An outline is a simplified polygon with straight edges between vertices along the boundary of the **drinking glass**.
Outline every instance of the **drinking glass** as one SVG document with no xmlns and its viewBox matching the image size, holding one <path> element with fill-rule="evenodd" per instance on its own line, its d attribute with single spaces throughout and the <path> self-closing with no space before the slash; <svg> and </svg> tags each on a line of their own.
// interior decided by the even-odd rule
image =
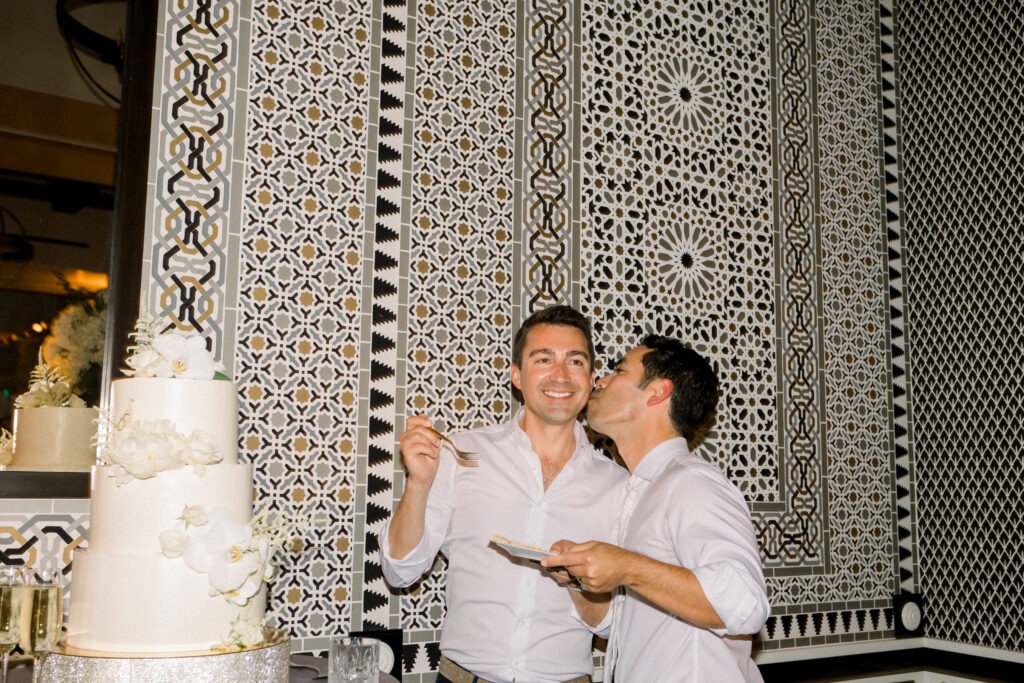
<svg viewBox="0 0 1024 683">
<path fill-rule="evenodd" d="M 374 683 L 378 682 L 379 661 L 378 646 L 379 642 L 375 639 L 367 638 L 336 636 L 331 639 L 329 653 L 329 683 Z"/>
<path fill-rule="evenodd" d="M 61 572 L 57 569 L 29 569 L 27 573 L 24 590 L 21 617 L 21 648 L 33 657 L 33 683 L 39 683 L 39 676 L 46 656 L 57 644 L 61 631 L 63 611 L 61 603 L 62 599 Z"/>
<path fill-rule="evenodd" d="M 0 669 L 0 682 L 6 683 L 9 657 L 10 653 L 19 640 L 19 624 L 21 617 L 21 603 L 24 583 L 22 567 L 6 566 L 0 567 L 0 651 L 2 651 L 2 669 Z"/>
</svg>

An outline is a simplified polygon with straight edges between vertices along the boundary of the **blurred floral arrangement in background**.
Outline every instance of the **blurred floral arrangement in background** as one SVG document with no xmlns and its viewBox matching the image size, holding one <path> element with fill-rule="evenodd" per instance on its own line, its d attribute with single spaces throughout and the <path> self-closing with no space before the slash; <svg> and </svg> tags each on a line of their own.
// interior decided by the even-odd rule
<svg viewBox="0 0 1024 683">
<path fill-rule="evenodd" d="M 70 383 L 61 371 L 44 362 L 41 349 L 39 362 L 30 375 L 30 382 L 28 390 L 23 394 L 15 398 L 14 404 L 17 408 L 54 407 L 87 407 L 84 399 L 73 393 Z"/>
<path fill-rule="evenodd" d="M 107 303 L 107 290 L 102 290 L 94 293 L 74 290 L 78 300 L 64 308 L 54 319 L 50 326 L 51 333 L 43 340 L 41 350 L 44 362 L 59 372 L 69 382 L 72 392 L 82 398 L 87 405 L 95 406 L 99 403 L 101 386 L 102 364 L 104 349 Z"/>
</svg>

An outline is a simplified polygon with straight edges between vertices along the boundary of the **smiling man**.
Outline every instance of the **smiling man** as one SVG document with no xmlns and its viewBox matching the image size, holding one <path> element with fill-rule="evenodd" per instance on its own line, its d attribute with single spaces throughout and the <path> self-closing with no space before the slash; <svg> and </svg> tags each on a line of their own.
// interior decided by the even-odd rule
<svg viewBox="0 0 1024 683">
<path fill-rule="evenodd" d="M 615 545 L 596 540 L 576 545 L 566 540 L 554 544 L 561 554 L 541 560 L 544 565 L 567 568 L 590 591 L 619 591 L 612 606 L 611 632 L 605 678 L 616 682 L 701 682 L 714 683 L 762 681 L 751 659 L 751 634 L 762 628 L 769 611 L 758 547 L 748 508 L 740 492 L 714 465 L 690 453 L 688 443 L 710 416 L 717 400 L 717 379 L 706 359 L 676 340 L 651 334 L 616 364 L 612 373 L 598 381 L 586 413 L 591 427 L 613 439 L 631 474 L 622 502 Z"/>
<path fill-rule="evenodd" d="M 593 380 L 593 346 L 589 321 L 573 308 L 557 305 L 530 315 L 515 336 L 512 352 L 511 382 L 522 394 L 523 406 L 510 422 L 452 435 L 460 449 L 478 454 L 479 467 L 461 467 L 442 449 L 425 416 L 409 417 L 399 443 L 407 473 L 404 492 L 389 523 L 381 533 L 381 555 L 385 578 L 395 587 L 411 585 L 430 569 L 439 550 L 449 559 L 446 599 L 448 612 L 442 633 L 439 683 L 526 681 L 548 683 L 587 681 L 592 671 L 591 645 L 593 631 L 607 611 L 609 595 L 566 591 L 564 575 L 546 573 L 538 564 L 514 558 L 489 543 L 492 534 L 547 549 L 555 540 L 571 537 L 611 540 L 614 506 L 628 474 L 589 445 L 577 418 L 589 398 Z"/>
</svg>

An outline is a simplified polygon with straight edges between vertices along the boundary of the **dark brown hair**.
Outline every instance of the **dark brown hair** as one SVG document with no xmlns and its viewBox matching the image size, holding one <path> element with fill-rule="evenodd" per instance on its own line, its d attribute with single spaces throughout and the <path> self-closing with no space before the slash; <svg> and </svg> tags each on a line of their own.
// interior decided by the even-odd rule
<svg viewBox="0 0 1024 683">
<path fill-rule="evenodd" d="M 669 413 L 673 426 L 679 434 L 689 441 L 693 439 L 699 428 L 705 424 L 714 412 L 718 397 L 718 382 L 716 374 L 706 359 L 693 349 L 687 347 L 680 341 L 664 336 L 651 334 L 644 337 L 639 344 L 651 350 L 642 356 L 644 372 L 641 388 L 658 379 L 669 379 L 673 384 Z"/>
<path fill-rule="evenodd" d="M 588 319 L 581 313 L 572 307 L 564 305 L 556 305 L 534 312 L 521 325 L 514 338 L 512 352 L 512 361 L 517 367 L 521 367 L 523 353 L 525 346 L 527 334 L 531 328 L 541 324 L 572 327 L 579 329 L 583 334 L 586 340 L 589 364 L 591 370 L 593 369 L 595 352 L 593 343 L 591 325 Z"/>
</svg>

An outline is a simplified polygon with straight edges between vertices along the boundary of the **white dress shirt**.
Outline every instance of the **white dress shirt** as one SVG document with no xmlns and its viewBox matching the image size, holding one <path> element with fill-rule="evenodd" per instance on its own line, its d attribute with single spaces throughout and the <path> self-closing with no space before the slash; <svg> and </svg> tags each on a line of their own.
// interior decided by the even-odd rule
<svg viewBox="0 0 1024 683">
<path fill-rule="evenodd" d="M 629 522 L 638 500 L 650 481 L 638 476 L 630 476 L 624 494 L 623 500 L 619 507 L 619 514 L 614 527 L 613 537 L 615 543 L 621 547 L 625 547 L 625 537 Z M 605 666 L 608 672 L 614 671 L 617 659 L 618 640 L 622 638 L 621 622 L 625 598 L 625 588 L 620 586 L 613 592 L 613 599 L 609 611 L 601 625 L 610 621 L 610 630 L 616 636 L 609 638 L 606 651 Z M 608 634 L 600 634 L 606 638 Z"/>
<path fill-rule="evenodd" d="M 390 520 L 380 534 L 381 558 L 385 579 L 393 586 L 408 586 L 420 578 L 431 566 L 439 549 L 449 560 L 446 588 L 447 613 L 440 644 L 442 653 L 476 675 L 497 682 L 516 681 L 553 683 L 592 673 L 592 630 L 579 618 L 568 591 L 545 574 L 537 563 L 510 557 L 488 541 L 495 534 L 520 542 L 547 548 L 559 540 L 611 540 L 616 508 L 628 472 L 591 447 L 580 424 L 575 425 L 576 451 L 545 492 L 540 459 L 532 449 L 529 438 L 519 427 L 522 409 L 512 422 L 453 435 L 458 448 L 479 454 L 479 468 L 458 467 L 450 453 L 442 452 L 439 469 L 428 497 L 424 536 L 419 545 L 400 561 L 390 557 L 388 539 Z"/>
<path fill-rule="evenodd" d="M 627 589 L 621 598 L 621 619 L 611 636 L 616 644 L 615 683 L 645 682 L 696 682 L 718 683 L 763 681 L 750 657 L 751 639 L 745 635 L 757 633 L 768 617 L 769 609 L 757 542 L 747 506 L 740 492 L 715 466 L 690 453 L 683 438 L 675 438 L 658 445 L 643 458 L 630 477 L 648 479 L 649 483 L 640 495 L 625 530 L 624 548 L 662 562 L 686 568 L 695 574 L 709 602 L 725 625 L 724 629 L 703 629 L 664 611 Z"/>
</svg>

